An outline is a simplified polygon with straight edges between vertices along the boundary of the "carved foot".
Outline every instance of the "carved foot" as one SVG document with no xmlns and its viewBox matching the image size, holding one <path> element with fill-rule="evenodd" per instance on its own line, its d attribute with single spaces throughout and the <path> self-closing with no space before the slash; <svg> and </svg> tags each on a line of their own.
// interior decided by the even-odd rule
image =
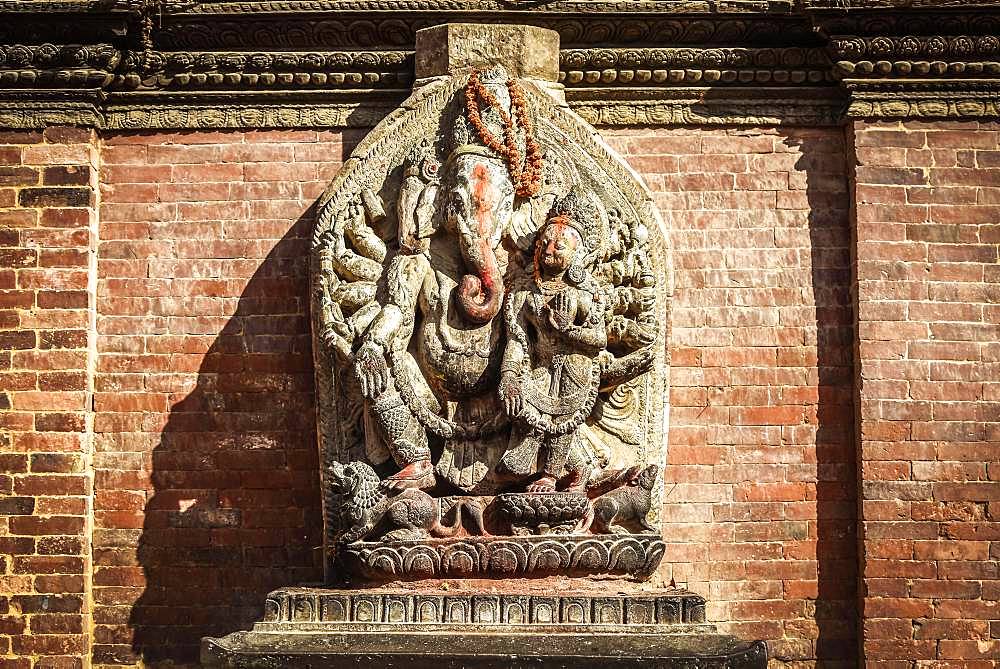
<svg viewBox="0 0 1000 669">
<path fill-rule="evenodd" d="M 592 467 L 585 466 L 581 468 L 572 470 L 565 476 L 560 479 L 558 483 L 558 487 L 564 490 L 572 492 L 584 492 L 586 488 L 586 484 L 592 471 Z"/>
<path fill-rule="evenodd" d="M 546 474 L 527 486 L 526 492 L 531 493 L 551 493 L 556 491 L 556 479 L 552 476 Z"/>
<path fill-rule="evenodd" d="M 400 491 L 411 488 L 422 489 L 433 487 L 436 482 L 433 465 L 430 460 L 421 460 L 407 465 L 397 473 L 389 477 L 383 482 L 383 486 L 388 490 Z"/>
</svg>

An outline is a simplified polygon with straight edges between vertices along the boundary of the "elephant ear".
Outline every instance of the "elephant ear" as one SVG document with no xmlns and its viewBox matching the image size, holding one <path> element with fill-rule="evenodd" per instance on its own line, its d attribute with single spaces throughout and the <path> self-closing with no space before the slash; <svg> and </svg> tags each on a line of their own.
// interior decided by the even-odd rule
<svg viewBox="0 0 1000 669">
<path fill-rule="evenodd" d="M 544 221 L 545 212 L 538 214 L 536 200 L 526 200 L 513 212 L 509 230 L 509 236 L 520 250 L 526 252 L 530 251 L 534 244 L 535 238 L 540 225 L 536 222 L 540 215 Z"/>
</svg>

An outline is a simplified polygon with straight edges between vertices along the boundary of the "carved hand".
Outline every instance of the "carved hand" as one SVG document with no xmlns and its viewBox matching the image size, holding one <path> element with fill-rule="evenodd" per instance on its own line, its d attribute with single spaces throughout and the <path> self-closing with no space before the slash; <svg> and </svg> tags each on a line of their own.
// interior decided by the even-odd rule
<svg viewBox="0 0 1000 669">
<path fill-rule="evenodd" d="M 384 392 L 388 384 L 388 369 L 382 349 L 374 343 L 366 342 L 358 351 L 355 357 L 354 370 L 361 386 L 362 394 L 367 398 L 372 399 Z"/>
<path fill-rule="evenodd" d="M 516 377 L 512 374 L 504 374 L 501 380 L 500 389 L 501 400 L 509 416 L 513 417 L 517 416 L 521 413 L 523 406 L 523 399 L 521 394 L 521 390 Z"/>
<path fill-rule="evenodd" d="M 636 289 L 635 292 L 636 297 L 634 302 L 641 312 L 646 312 L 653 308 L 655 301 L 655 292 L 649 288 L 644 288 L 642 289 Z"/>
<path fill-rule="evenodd" d="M 548 319 L 551 326 L 556 330 L 562 332 L 566 331 L 572 325 L 573 319 L 572 307 L 570 298 L 566 291 L 555 295 L 548 305 L 549 315 Z"/>
</svg>

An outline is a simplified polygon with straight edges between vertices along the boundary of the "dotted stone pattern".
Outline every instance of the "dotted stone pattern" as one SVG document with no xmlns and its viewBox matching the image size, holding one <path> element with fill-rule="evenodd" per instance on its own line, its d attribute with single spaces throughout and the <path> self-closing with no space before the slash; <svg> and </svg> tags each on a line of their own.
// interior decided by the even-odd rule
<svg viewBox="0 0 1000 669">
<path fill-rule="evenodd" d="M 705 599 L 684 589 L 650 595 L 571 595 L 559 596 L 516 594 L 480 595 L 436 593 L 339 591 L 326 591 L 314 589 L 284 589 L 268 594 L 262 627 L 266 629 L 268 623 L 380 623 L 509 624 L 574 625 L 596 623 L 640 625 L 658 625 L 705 622 Z"/>
</svg>

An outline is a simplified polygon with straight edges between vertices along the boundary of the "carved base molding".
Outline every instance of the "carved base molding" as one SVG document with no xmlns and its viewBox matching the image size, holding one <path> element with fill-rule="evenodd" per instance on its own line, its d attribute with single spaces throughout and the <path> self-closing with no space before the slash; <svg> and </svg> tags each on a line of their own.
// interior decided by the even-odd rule
<svg viewBox="0 0 1000 669">
<path fill-rule="evenodd" d="M 644 579 L 654 572 L 663 557 L 665 545 L 659 537 L 650 535 L 612 535 L 608 536 L 555 537 L 547 536 L 496 538 L 471 537 L 456 539 L 386 542 L 357 542 L 342 549 L 340 558 L 351 571 L 375 580 L 415 579 L 441 577 L 533 577 L 551 574 L 598 573 L 627 574 Z M 335 565 L 330 573 L 337 573 Z"/>
<path fill-rule="evenodd" d="M 393 624 L 448 625 L 524 625 L 556 626 L 561 629 L 580 624 L 611 624 L 637 627 L 686 623 L 705 623 L 705 598 L 684 589 L 670 589 L 632 595 L 583 594 L 563 595 L 516 594 L 477 594 L 446 592 L 434 592 L 347 590 L 302 587 L 277 590 L 267 596 L 263 621 L 254 626 L 257 631 L 277 631 L 292 626 L 298 629 L 318 629 L 317 624 L 337 629 L 375 628 L 389 630 Z"/>
<path fill-rule="evenodd" d="M 761 669 L 767 665 L 767 645 L 762 641 L 744 641 L 717 632 L 714 625 L 704 623 L 705 599 L 684 589 L 670 589 L 629 595 L 590 593 L 556 596 L 527 593 L 485 594 L 438 592 L 335 590 L 308 587 L 278 590 L 268 595 L 264 619 L 247 632 L 236 632 L 223 638 L 203 638 L 201 662 L 206 667 L 260 669 L 377 666 L 403 669 L 559 667 L 590 668 L 644 667 L 718 669 Z"/>
</svg>

